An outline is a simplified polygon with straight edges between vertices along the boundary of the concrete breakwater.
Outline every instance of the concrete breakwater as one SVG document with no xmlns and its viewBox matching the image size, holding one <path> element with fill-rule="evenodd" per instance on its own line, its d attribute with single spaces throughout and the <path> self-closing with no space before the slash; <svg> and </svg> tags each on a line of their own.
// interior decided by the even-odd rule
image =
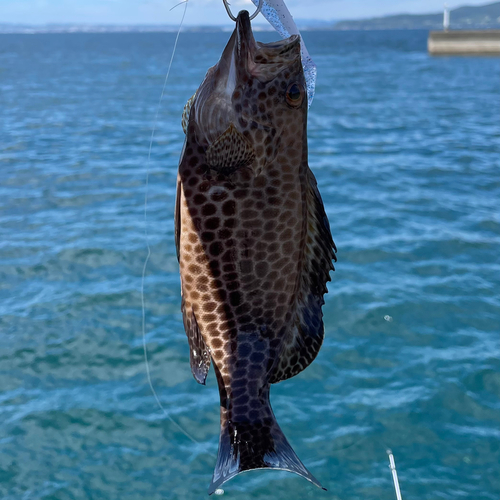
<svg viewBox="0 0 500 500">
<path fill-rule="evenodd" d="M 428 39 L 428 49 L 430 54 L 435 55 L 465 55 L 469 54 L 482 55 L 500 55 L 500 30 L 490 30 L 472 31 L 458 30 L 456 31 L 430 31 Z"/>
</svg>

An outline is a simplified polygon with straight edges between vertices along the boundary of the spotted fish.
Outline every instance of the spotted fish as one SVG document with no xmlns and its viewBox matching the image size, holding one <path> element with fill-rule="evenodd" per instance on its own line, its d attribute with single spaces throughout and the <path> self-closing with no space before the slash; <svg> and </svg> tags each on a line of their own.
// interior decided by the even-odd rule
<svg viewBox="0 0 500 500">
<path fill-rule="evenodd" d="M 277 423 L 269 401 L 270 385 L 294 376 L 306 368 L 318 354 L 324 335 L 322 316 L 323 297 L 336 251 L 315 178 L 308 166 L 307 149 L 307 95 L 298 36 L 267 44 L 255 41 L 247 11 L 238 14 L 235 29 L 218 63 L 208 71 L 203 83 L 186 105 L 183 122 L 186 138 L 179 166 L 175 221 L 175 235 L 181 278 L 183 319 L 190 349 L 190 364 L 195 379 L 203 385 L 212 362 L 219 386 L 221 424 L 218 456 L 209 494 L 240 472 L 265 468 L 286 470 L 299 474 L 321 488 L 319 483 L 298 458 Z"/>
</svg>

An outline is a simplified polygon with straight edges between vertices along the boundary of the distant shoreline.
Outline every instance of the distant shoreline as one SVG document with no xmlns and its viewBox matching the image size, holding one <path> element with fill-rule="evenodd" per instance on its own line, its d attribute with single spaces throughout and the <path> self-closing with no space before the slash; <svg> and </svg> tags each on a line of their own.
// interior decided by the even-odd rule
<svg viewBox="0 0 500 500">
<path fill-rule="evenodd" d="M 114 30 L 95 30 L 91 29 L 87 30 L 15 30 L 0 30 L 0 35 L 52 35 L 105 34 L 140 34 L 177 33 L 178 28 L 163 28 L 144 30 L 122 30 L 118 29 Z M 300 28 L 300 32 L 353 32 L 396 31 L 424 31 L 428 32 L 433 30 L 429 28 L 351 28 L 345 29 L 323 28 Z M 233 30 L 220 27 L 215 27 L 183 29 L 182 33 L 229 33 Z M 275 32 L 273 28 L 268 29 L 254 29 L 255 33 L 264 32 Z M 453 31 L 467 31 L 465 30 L 450 30 Z M 491 31 L 488 28 L 483 31 Z"/>
<path fill-rule="evenodd" d="M 91 34 L 126 33 L 156 33 L 160 32 L 169 33 L 176 33 L 178 30 L 178 26 L 93 26 L 91 25 L 79 26 L 14 26 L 0 25 L 0 34 Z M 232 31 L 221 26 L 207 26 L 205 27 L 186 27 L 182 28 L 182 32 L 217 32 Z M 268 31 L 272 30 L 271 26 Z"/>
<path fill-rule="evenodd" d="M 433 13 L 431 14 L 402 14 L 385 16 L 377 18 L 353 20 L 331 20 L 295 19 L 299 29 L 303 31 L 355 31 L 410 30 L 438 30 L 443 28 L 443 13 Z M 30 34 L 53 33 L 128 33 L 177 32 L 179 26 L 154 24 L 148 25 L 119 25 L 77 24 L 73 23 L 36 25 L 31 25 L 19 23 L 0 23 L 0 34 Z M 450 11 L 450 30 L 477 30 L 500 29 L 500 1 L 491 4 L 479 6 L 463 6 Z M 182 32 L 230 32 L 233 28 L 229 26 L 186 26 L 182 27 Z M 275 31 L 270 25 L 264 22 L 258 22 L 253 25 L 254 31 Z"/>
</svg>

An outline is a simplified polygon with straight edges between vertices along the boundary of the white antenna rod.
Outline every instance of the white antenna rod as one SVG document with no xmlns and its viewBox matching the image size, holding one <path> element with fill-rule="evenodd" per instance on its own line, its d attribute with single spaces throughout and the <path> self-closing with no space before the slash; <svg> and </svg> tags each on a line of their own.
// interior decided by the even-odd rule
<svg viewBox="0 0 500 500">
<path fill-rule="evenodd" d="M 450 20 L 450 13 L 447 4 L 444 4 L 443 26 L 444 31 L 448 31 L 449 30 Z"/>
<path fill-rule="evenodd" d="M 387 449 L 386 451 L 389 457 L 390 466 L 389 464 L 389 466 L 392 472 L 396 496 L 397 500 L 402 500 L 401 492 L 400 490 L 397 472 L 396 469 L 394 457 L 391 450 Z"/>
</svg>

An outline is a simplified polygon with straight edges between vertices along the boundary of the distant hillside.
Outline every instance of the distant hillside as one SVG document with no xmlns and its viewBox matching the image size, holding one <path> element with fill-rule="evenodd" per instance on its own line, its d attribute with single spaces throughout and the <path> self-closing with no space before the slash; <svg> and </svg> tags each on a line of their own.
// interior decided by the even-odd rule
<svg viewBox="0 0 500 500">
<path fill-rule="evenodd" d="M 46 33 L 137 33 L 160 32 L 178 32 L 178 26 L 172 25 L 123 25 L 73 24 L 56 24 L 34 25 L 8 24 L 0 24 L 0 34 L 33 34 L 37 33 L 41 34 Z M 211 26 L 190 26 L 183 28 L 183 31 L 194 31 L 201 32 L 206 31 L 211 32 L 218 31 L 222 31 L 223 27 Z"/>
<path fill-rule="evenodd" d="M 333 20 L 295 19 L 300 30 L 375 30 L 398 29 L 420 29 L 437 30 L 442 29 L 443 21 L 443 12 L 421 15 L 403 14 L 369 19 L 337 21 Z M 5 33 L 61 33 L 86 32 L 90 33 L 111 32 L 140 32 L 177 31 L 178 26 L 160 25 L 104 25 L 90 24 L 86 25 L 60 24 L 34 25 L 6 24 L 0 22 L 0 34 Z M 450 29 L 500 29 L 500 1 L 486 5 L 480 6 L 465 6 L 452 10 L 450 14 Z M 226 31 L 231 28 L 220 26 L 185 26 L 182 31 L 204 31 L 209 32 Z M 253 27 L 257 31 L 271 31 L 274 29 L 261 17 Z"/>
<path fill-rule="evenodd" d="M 443 12 L 434 14 L 420 15 L 403 14 L 362 20 L 341 21 L 334 25 L 334 29 L 339 30 L 373 30 L 396 29 L 442 29 L 443 23 Z M 450 11 L 450 29 L 500 29 L 500 1 L 482 6 L 465 6 Z"/>
</svg>

